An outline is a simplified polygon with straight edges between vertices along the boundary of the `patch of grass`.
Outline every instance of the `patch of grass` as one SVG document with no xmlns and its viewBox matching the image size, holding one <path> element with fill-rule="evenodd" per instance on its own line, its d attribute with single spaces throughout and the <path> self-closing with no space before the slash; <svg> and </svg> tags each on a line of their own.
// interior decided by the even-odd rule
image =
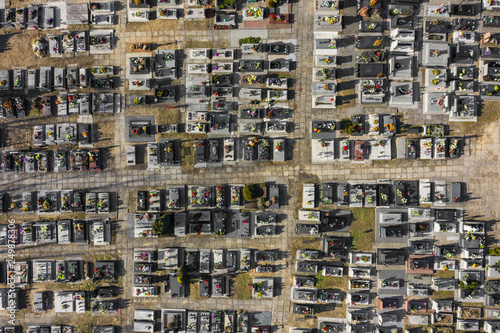
<svg viewBox="0 0 500 333">
<path fill-rule="evenodd" d="M 212 48 L 214 47 L 214 43 L 209 41 L 195 40 L 185 41 L 185 48 Z"/>
<path fill-rule="evenodd" d="M 457 124 L 450 124 L 450 128 L 452 131 L 455 127 L 453 126 L 456 125 L 458 130 L 459 130 L 465 135 L 477 135 L 484 134 L 485 126 L 492 124 L 500 120 L 500 112 L 498 112 L 500 105 L 500 101 L 488 100 L 483 101 L 483 105 L 480 109 L 480 117 L 479 115 L 476 122 L 460 122 Z"/>
<path fill-rule="evenodd" d="M 102 280 L 94 281 L 92 280 L 94 279 L 90 279 L 88 280 L 84 280 L 82 284 L 78 285 L 74 285 L 77 286 L 78 290 L 87 291 L 94 291 L 96 288 L 101 286 L 103 281 Z"/>
<path fill-rule="evenodd" d="M 189 291 L 189 297 L 196 300 L 204 299 L 204 297 L 200 297 L 199 294 L 200 289 L 199 284 L 199 280 L 197 279 L 192 279 L 190 280 Z"/>
<path fill-rule="evenodd" d="M 316 288 L 321 289 L 337 289 L 346 290 L 348 289 L 348 285 L 349 277 L 345 275 L 341 277 L 324 277 L 320 271 L 316 276 Z"/>
<path fill-rule="evenodd" d="M 173 20 L 155 19 L 157 20 L 152 20 L 148 22 L 128 22 L 126 25 L 126 32 L 143 31 L 164 31 L 179 30 L 179 20 Z"/>
<path fill-rule="evenodd" d="M 433 274 L 434 278 L 453 278 L 455 277 L 455 273 L 454 271 L 450 271 L 438 270 Z"/>
<path fill-rule="evenodd" d="M 71 324 L 75 327 L 76 331 L 82 333 L 91 333 L 93 332 L 93 328 L 96 324 L 96 320 L 95 317 L 93 317 L 91 312 L 87 312 L 82 316 L 73 316 L 71 320 Z"/>
<path fill-rule="evenodd" d="M 346 318 L 346 313 L 347 307 L 345 303 L 341 303 L 343 304 L 336 304 L 330 305 L 326 306 L 322 305 L 318 306 L 318 311 L 317 309 L 318 317 L 329 318 Z M 323 308 L 328 310 L 323 312 Z"/>
<path fill-rule="evenodd" d="M 68 30 L 71 31 L 86 31 L 94 29 L 92 24 L 69 24 L 68 26 Z"/>
<path fill-rule="evenodd" d="M 191 141 L 184 141 L 186 142 L 182 142 L 182 147 L 181 156 L 182 160 L 181 165 L 181 171 L 184 173 L 192 173 L 194 170 L 194 153 L 193 142 Z"/>
<path fill-rule="evenodd" d="M 484 303 L 474 302 L 462 302 L 459 304 L 463 307 L 484 307 L 485 304 Z"/>
<path fill-rule="evenodd" d="M 232 294 L 234 298 L 239 299 L 252 299 L 252 290 L 251 286 L 253 281 L 252 276 L 248 273 L 241 273 L 236 275 L 233 279 L 234 284 Z"/>
<path fill-rule="evenodd" d="M 434 291 L 431 296 L 432 299 L 453 299 L 454 297 L 455 292 L 453 291 Z"/>
<path fill-rule="evenodd" d="M 244 44 L 256 44 L 260 43 L 261 39 L 260 37 L 250 37 L 252 36 L 240 39 L 239 40 L 239 44 L 240 46 Z"/>
<path fill-rule="evenodd" d="M 157 124 L 176 124 L 181 122 L 181 118 L 180 111 L 179 109 L 170 109 L 162 108 L 157 110 L 157 112 L 155 116 L 155 120 Z"/>
<path fill-rule="evenodd" d="M 353 217 L 352 223 L 349 229 L 352 237 L 352 250 L 359 251 L 374 251 L 375 235 L 375 208 L 353 208 L 351 209 Z"/>
<path fill-rule="evenodd" d="M 214 17 L 203 20 L 195 20 L 185 21 L 184 24 L 184 30 L 192 31 L 213 30 L 214 28 Z"/>
<path fill-rule="evenodd" d="M 312 237 L 293 237 L 290 242 L 290 254 L 292 258 L 295 258 L 298 249 L 310 249 L 321 250 L 321 239 Z"/>
</svg>

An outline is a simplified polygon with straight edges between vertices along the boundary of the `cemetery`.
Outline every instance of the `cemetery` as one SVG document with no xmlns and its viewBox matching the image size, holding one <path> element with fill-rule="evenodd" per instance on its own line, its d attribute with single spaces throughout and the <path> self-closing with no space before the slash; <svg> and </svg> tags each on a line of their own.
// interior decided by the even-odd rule
<svg viewBox="0 0 500 333">
<path fill-rule="evenodd" d="M 4 175 L 0 197 L 0 243 L 8 256 L 0 264 L 0 332 L 128 332 L 347 333 L 498 332 L 500 257 L 496 244 L 496 133 L 498 89 L 500 6 L 489 0 L 468 3 L 404 0 L 311 1 L 265 0 L 135 0 L 76 2 L 28 3 L 0 0 L 0 54 L 0 175 Z M 8 322 L 10 308 L 18 310 L 16 324 Z M 16 260 L 12 263 L 7 254 L 15 244 Z"/>
</svg>

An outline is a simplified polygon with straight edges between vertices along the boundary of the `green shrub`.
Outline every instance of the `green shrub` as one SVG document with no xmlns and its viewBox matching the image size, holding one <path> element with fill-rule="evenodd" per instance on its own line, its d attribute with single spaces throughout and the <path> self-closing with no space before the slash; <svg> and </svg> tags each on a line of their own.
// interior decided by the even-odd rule
<svg viewBox="0 0 500 333">
<path fill-rule="evenodd" d="M 351 120 L 347 119 L 342 119 L 341 122 L 340 130 L 342 134 L 346 134 L 350 135 L 353 133 L 354 133 L 355 128 L 354 125 Z"/>
<path fill-rule="evenodd" d="M 254 199 L 255 199 L 255 186 L 253 185 L 246 185 L 243 189 L 242 193 L 246 201 L 250 201 Z"/>
<path fill-rule="evenodd" d="M 479 286 L 479 281 L 473 280 L 469 280 L 466 285 L 464 282 L 465 281 L 460 281 L 459 286 L 461 290 L 474 290 L 478 288 Z"/>
<path fill-rule="evenodd" d="M 177 280 L 179 283 L 179 284 L 183 285 L 186 280 L 186 272 L 187 270 L 185 266 L 184 265 L 180 267 L 178 273 Z"/>
<path fill-rule="evenodd" d="M 152 229 L 154 233 L 160 235 L 164 235 L 168 233 L 171 233 L 172 231 L 173 224 L 172 223 L 171 214 L 163 214 L 152 223 Z"/>
<path fill-rule="evenodd" d="M 500 248 L 493 248 L 489 249 L 489 255 L 492 256 L 500 256 Z"/>
<path fill-rule="evenodd" d="M 239 40 L 239 44 L 240 46 L 244 44 L 256 44 L 260 43 L 261 38 L 259 37 L 247 37 Z"/>
<path fill-rule="evenodd" d="M 244 187 L 242 192 L 244 197 L 246 201 L 251 201 L 263 195 L 262 191 L 263 192 L 261 187 L 259 185 L 253 184 L 255 185 L 247 185 Z"/>
<path fill-rule="evenodd" d="M 268 8 L 273 8 L 277 5 L 278 1 L 279 0 L 269 0 L 268 6 L 270 7 Z"/>
<path fill-rule="evenodd" d="M 222 0 L 222 4 L 219 5 L 218 8 L 221 9 L 227 8 L 235 3 L 236 0 Z"/>
</svg>

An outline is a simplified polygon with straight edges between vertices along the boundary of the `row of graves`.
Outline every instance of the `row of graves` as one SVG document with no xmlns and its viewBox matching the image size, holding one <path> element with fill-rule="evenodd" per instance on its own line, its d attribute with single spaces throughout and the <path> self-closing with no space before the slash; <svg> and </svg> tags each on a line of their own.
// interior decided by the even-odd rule
<svg viewBox="0 0 500 333">
<path fill-rule="evenodd" d="M 312 84 L 312 108 L 336 108 L 337 90 L 337 73 L 336 68 L 338 60 L 337 56 L 340 45 L 338 45 L 339 38 L 338 34 L 342 31 L 342 16 L 339 11 L 339 1 L 335 0 L 330 0 L 326 1 L 316 1 L 314 17 L 314 50 L 313 52 L 314 62 Z"/>
<path fill-rule="evenodd" d="M 141 190 L 136 192 L 136 212 L 152 212 L 175 211 L 189 209 L 201 209 L 205 208 L 232 209 L 250 208 L 247 204 L 243 194 L 244 185 L 236 184 L 224 184 L 215 186 L 199 186 L 195 185 L 185 186 L 168 186 L 164 189 L 154 190 Z M 267 209 L 280 209 L 280 199 L 284 189 L 278 184 L 266 184 L 262 198 L 264 199 L 263 206 Z"/>
<path fill-rule="evenodd" d="M 119 80 L 117 71 L 114 66 L 95 66 L 88 68 L 66 67 L 68 68 L 41 67 L 38 69 L 22 69 L 0 70 L 0 92 L 14 92 L 35 91 L 49 92 L 54 90 L 58 91 L 68 89 L 85 88 L 89 87 L 97 90 L 102 89 L 114 89 L 117 81 Z M 74 99 L 86 97 L 87 101 L 81 101 L 89 103 L 88 99 L 91 94 L 70 94 L 68 95 Z M 100 94 L 92 94 L 97 100 Z M 36 97 L 44 99 L 51 98 L 46 96 Z M 107 112 L 113 111 L 109 109 Z"/>
<path fill-rule="evenodd" d="M 47 4 L 42 4 L 38 5 L 32 4 L 26 7 L 10 8 L 0 10 L 0 26 L 7 28 L 38 30 L 39 29 L 66 29 L 67 25 L 84 24 L 92 24 L 98 26 L 112 25 L 117 24 L 116 10 L 114 1 L 105 1 L 75 4 L 69 4 L 64 1 L 60 1 Z"/>
<path fill-rule="evenodd" d="M 93 316 L 115 315 L 120 303 L 116 298 L 119 292 L 116 287 L 110 286 L 96 288 L 93 292 L 79 291 L 38 291 L 33 294 L 33 308 L 35 313 L 43 313 L 49 310 L 53 306 L 55 313 L 86 313 L 89 309 Z M 87 264 L 80 259 L 70 259 L 66 260 L 35 260 L 31 262 L 22 262 L 29 269 L 23 274 L 27 275 L 25 282 L 17 283 L 19 277 L 16 270 L 9 270 L 7 273 L 12 275 L 11 279 L 16 281 L 14 285 L 24 285 L 27 283 L 66 283 L 72 285 L 81 283 L 86 279 L 85 268 Z M 88 263 L 90 272 L 87 278 L 92 278 L 97 281 L 113 282 L 117 279 L 114 274 L 115 262 L 97 261 L 94 264 Z M 32 277 L 28 280 L 28 276 L 31 272 Z"/>
<path fill-rule="evenodd" d="M 428 313 L 432 310 L 430 321 L 437 325 L 454 325 L 453 316 L 457 302 L 482 302 L 479 290 L 482 280 L 485 222 L 463 222 L 463 211 L 456 209 L 406 209 L 400 210 L 376 209 L 376 241 L 389 247 L 388 243 L 395 243 L 403 248 L 379 248 L 376 253 L 368 252 L 352 252 L 348 251 L 349 237 L 323 235 L 323 250 L 298 249 L 296 256 L 295 272 L 302 276 L 295 276 L 295 285 L 292 290 L 293 313 L 309 317 L 313 316 L 318 302 L 324 302 L 325 290 L 316 290 L 314 277 L 309 274 L 318 274 L 320 268 L 324 277 L 342 277 L 347 273 L 349 277 L 348 289 L 345 295 L 342 290 L 331 291 L 334 295 L 327 298 L 335 303 L 344 303 L 344 297 L 348 308 L 346 320 L 336 322 L 334 331 L 347 332 L 359 329 L 370 332 L 376 327 L 380 331 L 402 332 L 405 317 L 413 325 L 429 325 Z M 458 283 L 461 287 L 455 299 L 432 299 L 432 292 L 455 291 Z M 437 271 L 455 271 L 459 272 L 450 278 L 440 278 L 432 276 Z M 468 313 L 471 307 L 459 306 L 458 318 L 471 318 Z M 461 330 L 468 321 L 458 320 L 456 329 Z M 344 232 L 349 236 L 348 224 L 346 229 L 335 229 L 336 232 Z M 457 264 L 460 255 L 460 265 L 464 271 L 460 273 Z M 326 257 L 336 261 L 325 262 Z M 476 322 L 474 330 L 479 328 L 479 322 Z M 435 225 L 446 226 L 443 230 Z M 481 319 L 481 312 L 475 317 Z M 464 287 L 472 284 L 474 288 Z M 351 213 L 346 211 L 348 218 Z M 451 237 L 454 233 L 458 238 Z"/>
<path fill-rule="evenodd" d="M 311 131 L 312 147 L 311 151 L 313 163 L 329 163 L 336 160 L 356 162 L 360 163 L 371 160 L 390 160 L 396 158 L 402 158 L 411 160 L 420 159 L 434 159 L 459 158 L 463 153 L 466 141 L 464 137 L 444 137 L 444 125 L 428 125 L 424 127 L 424 138 L 394 138 L 397 131 L 397 120 L 394 115 L 376 114 L 367 115 L 355 115 L 348 119 L 340 121 L 332 120 L 323 120 L 313 121 Z M 357 138 L 351 139 L 344 137 L 348 133 Z"/>
<path fill-rule="evenodd" d="M 199 276 L 199 297 L 228 297 L 230 289 L 229 278 L 238 272 L 249 271 L 252 251 L 248 249 L 234 250 L 185 250 L 181 248 L 162 248 L 157 250 L 153 249 L 134 249 L 134 258 L 133 297 L 155 297 L 159 295 L 161 290 L 166 289 L 159 286 L 160 280 L 156 273 L 167 270 L 167 291 L 170 298 L 185 298 L 188 293 L 186 280 L 188 275 L 195 275 Z"/>
<path fill-rule="evenodd" d="M 360 23 L 360 32 L 366 32 L 370 35 L 356 35 L 356 47 L 362 51 L 356 58 L 355 72 L 360 79 L 359 90 L 359 101 L 363 104 L 379 104 L 389 102 L 390 106 L 415 107 L 417 96 L 413 96 L 416 83 L 413 78 L 417 77 L 417 67 L 415 61 L 424 65 L 424 105 L 423 109 L 425 114 L 449 114 L 450 121 L 475 121 L 477 114 L 477 73 L 477 68 L 469 65 L 476 64 L 479 51 L 469 31 L 469 24 L 474 31 L 478 24 L 476 19 L 456 18 L 452 21 L 441 19 L 449 16 L 449 10 L 453 11 L 454 15 L 470 15 L 468 8 L 476 5 L 467 5 L 464 9 L 441 5 L 437 6 L 431 5 L 425 6 L 422 59 L 418 59 L 416 50 L 414 26 L 418 11 L 418 6 L 414 4 L 389 4 L 387 9 L 382 2 L 369 3 L 358 0 L 358 13 L 363 19 Z M 388 10 L 390 17 L 390 29 L 389 36 L 383 35 L 384 25 L 380 16 L 382 10 Z M 446 38 L 452 32 L 455 45 L 450 45 Z M 389 84 L 385 78 L 391 80 Z M 451 57 L 451 66 L 448 65 Z M 374 36 L 374 31 L 379 34 Z"/>
<path fill-rule="evenodd" d="M 51 244 L 58 244 L 62 245 L 75 244 L 92 244 L 96 246 L 107 245 L 111 242 L 111 223 L 107 220 L 96 219 L 92 220 L 65 220 L 45 222 L 26 222 L 19 224 L 15 224 L 9 228 L 5 225 L 0 225 L 0 246 L 6 246 L 13 243 L 17 246 L 33 246 Z"/>
<path fill-rule="evenodd" d="M 224 30 L 237 28 L 237 22 L 242 20 L 245 28 L 266 28 L 266 20 L 268 26 L 278 28 L 284 24 L 289 26 L 290 22 L 291 5 L 285 0 L 278 0 L 269 9 L 253 4 L 257 1 L 244 1 L 240 0 L 230 1 L 217 0 L 214 4 L 215 5 L 214 18 L 214 30 Z M 187 1 L 187 8 L 184 8 L 184 1 L 164 0 L 157 0 L 150 2 L 146 0 L 127 0 L 127 18 L 128 22 L 147 22 L 154 19 L 164 20 L 169 19 L 173 20 L 182 18 L 186 21 L 199 20 L 204 20 L 208 17 L 210 9 L 207 7 L 210 1 L 202 0 L 191 0 Z"/>
<path fill-rule="evenodd" d="M 200 140 L 196 140 L 194 146 L 194 155 L 195 167 L 219 166 L 226 165 L 233 165 L 239 162 L 283 162 L 291 158 L 286 150 L 288 139 L 284 138 L 254 137 L 246 137 L 244 138 L 217 138 Z"/>
<path fill-rule="evenodd" d="M 36 108 L 42 111 L 43 117 L 56 116 L 79 115 L 106 114 L 121 113 L 121 95 L 116 93 L 108 92 L 102 92 L 100 93 L 79 93 L 71 94 L 61 93 L 55 96 L 39 96 L 35 97 L 30 100 L 32 108 Z"/>
<path fill-rule="evenodd" d="M 477 31 L 480 21 L 476 19 L 480 14 L 480 5 L 475 3 L 464 5 L 455 5 L 445 4 L 424 6 L 424 41 L 422 51 L 422 63 L 425 67 L 424 78 L 425 85 L 424 102 L 424 113 L 435 114 L 449 114 L 449 121 L 476 121 L 479 101 L 477 94 L 479 89 L 477 80 L 479 75 L 477 64 L 481 51 L 478 44 L 479 38 Z"/>
<path fill-rule="evenodd" d="M 19 172 L 34 173 L 61 172 L 73 171 L 71 172 L 86 171 L 96 172 L 102 170 L 101 157 L 101 149 L 92 149 L 88 150 L 79 148 L 76 148 L 71 150 L 65 149 L 32 152 L 28 152 L 9 150 L 0 152 L 1 163 L 0 168 L 0 172 Z"/>
<path fill-rule="evenodd" d="M 250 135 L 265 131 L 287 133 L 287 121 L 291 116 L 291 112 L 288 108 L 287 102 L 291 97 L 290 80 L 278 77 L 280 72 L 289 72 L 295 55 L 295 44 L 291 42 L 271 42 L 263 43 L 258 39 L 251 43 L 243 43 L 240 49 L 189 49 L 188 68 L 188 76 L 186 86 L 186 103 L 188 104 L 186 118 L 186 132 L 191 133 L 227 134 L 234 132 Z M 238 127 L 237 120 L 238 116 L 242 121 Z M 267 99 L 267 105 L 262 102 Z"/>
<path fill-rule="evenodd" d="M 5 281 L 17 287 L 22 287 L 32 283 L 53 282 L 75 284 L 83 282 L 86 278 L 85 273 L 85 267 L 86 263 L 80 258 L 67 258 L 64 260 L 56 260 L 44 259 L 28 261 L 17 261 L 12 265 L 6 261 L 2 263 L 2 268 L 5 269 Z M 48 295 L 42 295 L 39 297 L 34 297 L 34 301 L 42 300 L 41 304 L 36 304 L 35 309 L 39 306 L 43 306 L 46 311 L 46 304 L 45 300 Z"/>
<path fill-rule="evenodd" d="M 282 229 L 282 216 L 274 212 L 264 211 L 245 213 L 238 210 L 190 210 L 186 212 L 175 212 L 167 217 L 174 226 L 174 236 L 179 237 L 190 235 L 198 235 L 213 236 L 214 238 L 225 237 L 250 238 L 263 238 L 272 237 L 278 235 Z M 152 226 L 154 221 L 160 218 L 161 213 L 142 213 L 138 212 L 133 214 L 129 214 L 129 222 L 133 227 L 134 233 L 132 237 L 140 238 L 159 237 L 153 230 Z"/>
<path fill-rule="evenodd" d="M 440 180 L 432 181 L 425 179 L 419 180 L 399 180 L 395 181 L 387 180 L 379 180 L 369 184 L 365 184 L 356 181 L 335 183 L 329 182 L 323 182 L 320 187 L 314 184 L 304 184 L 303 189 L 303 208 L 308 209 L 315 208 L 319 205 L 330 205 L 356 207 L 417 207 L 424 204 L 431 204 L 436 207 L 451 205 L 457 205 L 467 200 L 466 184 L 459 182 L 452 182 L 448 183 Z"/>
<path fill-rule="evenodd" d="M 84 123 L 61 123 L 57 124 L 34 125 L 33 128 L 32 145 L 37 146 L 66 145 L 75 145 L 77 144 L 81 147 L 92 147 L 94 141 L 93 134 L 94 130 L 92 124 Z M 99 156 L 98 152 L 95 153 Z"/>
<path fill-rule="evenodd" d="M 205 1 L 198 3 L 198 1 L 189 1 L 187 9 L 184 9 L 183 1 L 169 0 L 155 0 L 151 1 L 145 0 L 127 0 L 127 22 L 148 22 L 155 19 L 162 20 L 176 20 L 183 17 L 185 21 L 196 20 L 205 20 L 207 17 L 207 11 L 203 6 L 208 5 L 208 1 Z M 232 19 L 232 22 L 235 27 L 236 17 L 228 15 L 224 23 Z M 220 15 L 224 13 L 219 13 Z"/>
<path fill-rule="evenodd" d="M 128 96 L 128 104 L 132 106 L 142 106 L 152 104 L 174 104 L 179 101 L 180 91 L 180 87 L 170 83 L 175 80 L 182 74 L 181 66 L 182 62 L 181 50 L 173 50 L 159 49 L 155 50 L 154 55 L 151 54 L 151 43 L 136 43 L 132 45 L 132 53 L 127 53 L 126 77 L 129 90 L 133 91 L 133 94 Z M 141 94 L 141 91 L 153 89 L 153 95 L 149 95 Z M 135 135 L 140 136 L 143 132 Z"/>
<path fill-rule="evenodd" d="M 359 34 L 355 36 L 356 42 L 355 74 L 360 80 L 357 87 L 358 101 L 361 105 L 386 105 L 411 108 L 416 107 L 417 96 L 414 96 L 414 90 L 417 86 L 412 78 L 416 77 L 417 70 L 415 54 L 415 32 L 413 28 L 414 10 L 413 3 L 402 5 L 409 8 L 402 13 L 398 8 L 399 4 L 389 4 L 378 0 L 372 1 L 358 0 L 357 5 L 357 13 L 360 18 L 359 25 Z M 384 13 L 389 13 L 387 26 L 383 17 Z M 389 33 L 384 34 L 384 30 L 389 26 Z"/>
<path fill-rule="evenodd" d="M 78 213 L 82 213 L 107 214 L 116 210 L 116 193 L 110 192 L 88 192 L 85 190 L 40 190 L 38 191 L 28 191 L 20 193 L 0 193 L 0 205 L 2 213 L 23 214 L 34 213 L 44 215 L 65 213 L 69 212 Z"/>
<path fill-rule="evenodd" d="M 77 31 L 61 31 L 61 34 L 50 33 L 39 38 L 33 40 L 32 45 L 32 49 L 36 56 L 40 58 L 51 57 L 59 58 L 63 56 L 78 56 L 92 54 L 92 55 L 109 54 L 114 51 L 115 41 L 115 32 L 111 29 L 98 29 L 100 30 Z"/>
<path fill-rule="evenodd" d="M 0 118 L 23 118 L 28 115 L 30 109 L 38 109 L 43 117 L 57 116 L 82 115 L 116 113 L 121 111 L 121 98 L 120 94 L 110 93 L 68 93 L 70 94 L 61 93 L 60 95 L 54 96 L 39 96 L 32 98 L 26 99 L 22 97 L 8 97 L 0 98 Z M 49 129 L 55 130 L 50 127 Z"/>
<path fill-rule="evenodd" d="M 165 309 L 161 309 L 160 325 L 157 325 L 156 310 L 136 309 L 134 313 L 134 332 L 152 333 L 156 331 L 181 331 L 190 333 L 203 332 L 226 332 L 249 333 L 267 333 L 271 332 L 271 328 L 272 312 L 265 311 L 229 310 L 221 310 L 193 311 L 185 309 Z"/>
<path fill-rule="evenodd" d="M 273 262 L 279 259 L 279 253 L 275 251 L 263 251 L 248 249 L 241 249 L 237 250 L 225 249 L 208 250 L 206 249 L 194 250 L 179 248 L 162 248 L 157 250 L 151 249 L 134 249 L 134 279 L 133 293 L 134 297 L 156 297 L 160 293 L 158 284 L 160 280 L 155 273 L 159 271 L 168 270 L 168 293 L 170 298 L 183 298 L 187 296 L 186 275 L 198 277 L 199 291 L 199 297 L 230 297 L 230 277 L 240 272 L 247 272 L 253 268 L 258 273 L 266 273 L 274 271 L 272 266 L 259 264 L 265 262 Z M 253 298 L 272 298 L 274 294 L 274 277 L 253 277 Z"/>
</svg>

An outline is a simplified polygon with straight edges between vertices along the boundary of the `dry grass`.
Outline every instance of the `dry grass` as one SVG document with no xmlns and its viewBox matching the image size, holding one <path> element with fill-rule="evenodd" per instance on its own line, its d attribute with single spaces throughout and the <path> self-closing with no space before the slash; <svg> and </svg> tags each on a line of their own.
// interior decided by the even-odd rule
<svg viewBox="0 0 500 333">
<path fill-rule="evenodd" d="M 190 289 L 189 297 L 196 300 L 208 299 L 208 297 L 200 297 L 199 293 L 200 289 L 199 283 L 199 279 L 192 279 L 190 280 L 189 291 Z"/>
<path fill-rule="evenodd" d="M 289 243 L 290 245 L 290 256 L 295 259 L 298 248 L 299 249 L 303 249 L 320 250 L 322 249 L 322 243 L 320 238 L 308 237 L 293 237 Z"/>
<path fill-rule="evenodd" d="M 349 229 L 352 239 L 352 249 L 356 251 L 374 251 L 375 235 L 375 208 L 352 208 L 348 210 L 353 212 L 353 218 L 352 223 Z"/>
<path fill-rule="evenodd" d="M 253 280 L 251 275 L 248 273 L 241 273 L 236 275 L 233 279 L 233 284 L 231 294 L 234 298 L 239 299 L 252 299 L 252 284 Z"/>
<path fill-rule="evenodd" d="M 195 20 L 185 21 L 184 24 L 184 30 L 192 31 L 213 30 L 214 28 L 214 18 L 212 17 L 204 20 Z"/>
<path fill-rule="evenodd" d="M 454 297 L 455 292 L 453 291 L 434 291 L 431 296 L 432 299 L 437 299 L 435 300 L 442 299 L 453 299 Z"/>
<path fill-rule="evenodd" d="M 450 271 L 438 270 L 433 274 L 434 278 L 454 278 L 455 276 L 455 271 Z"/>
<path fill-rule="evenodd" d="M 327 277 L 323 276 L 321 272 L 316 275 L 316 288 L 321 289 L 336 289 L 347 290 L 348 288 L 349 276 L 345 275 L 341 277 Z"/>
<path fill-rule="evenodd" d="M 46 32 L 38 31 L 24 30 L 21 32 L 7 33 L 0 36 L 0 45 L 5 45 L 5 48 L 0 59 L 0 69 L 4 70 L 18 67 L 39 68 L 43 66 L 62 67 L 67 67 L 68 65 L 76 63 L 77 67 L 84 68 L 91 67 L 94 63 L 94 57 L 89 55 L 73 57 L 69 56 L 65 56 L 54 58 L 52 57 L 38 58 L 32 50 L 32 43 L 34 39 L 46 35 Z"/>
<path fill-rule="evenodd" d="M 317 312 L 318 316 L 318 317 L 329 318 L 346 318 L 346 313 L 347 307 L 345 303 L 341 303 L 343 304 L 336 304 L 332 305 L 324 306 L 325 309 L 329 309 L 326 311 L 322 311 L 323 306 L 317 307 L 319 308 Z"/>
<path fill-rule="evenodd" d="M 477 120 L 477 122 L 468 122 L 450 123 L 450 130 L 453 134 L 453 130 L 458 130 L 464 135 L 479 135 L 484 134 L 485 126 L 492 124 L 496 122 L 500 119 L 500 112 L 498 112 L 500 105 L 500 101 L 485 100 L 480 110 L 480 115 Z"/>
<path fill-rule="evenodd" d="M 214 43 L 209 41 L 197 40 L 191 40 L 185 42 L 185 48 L 212 48 L 214 47 Z M 217 47 L 222 47 L 221 45 L 217 45 Z"/>
<path fill-rule="evenodd" d="M 298 216 L 298 210 L 302 209 L 302 197 L 303 185 L 308 183 L 312 183 L 318 186 L 322 183 L 317 175 L 315 175 L 301 172 L 297 178 L 290 185 L 290 195 L 295 198 L 296 198 L 294 214 L 296 219 Z M 291 164 L 286 164 L 289 166 Z"/>
<path fill-rule="evenodd" d="M 147 31 L 166 31 L 179 30 L 179 20 L 161 19 L 157 19 L 147 22 L 128 22 L 126 25 L 126 32 Z"/>
<path fill-rule="evenodd" d="M 288 317 L 288 321 L 287 323 L 289 327 L 294 327 L 309 328 L 316 329 L 318 324 L 317 323 L 317 319 L 314 317 L 306 317 L 302 315 L 299 315 L 293 314 L 293 308 L 291 305 L 290 312 L 290 313 Z"/>
</svg>

